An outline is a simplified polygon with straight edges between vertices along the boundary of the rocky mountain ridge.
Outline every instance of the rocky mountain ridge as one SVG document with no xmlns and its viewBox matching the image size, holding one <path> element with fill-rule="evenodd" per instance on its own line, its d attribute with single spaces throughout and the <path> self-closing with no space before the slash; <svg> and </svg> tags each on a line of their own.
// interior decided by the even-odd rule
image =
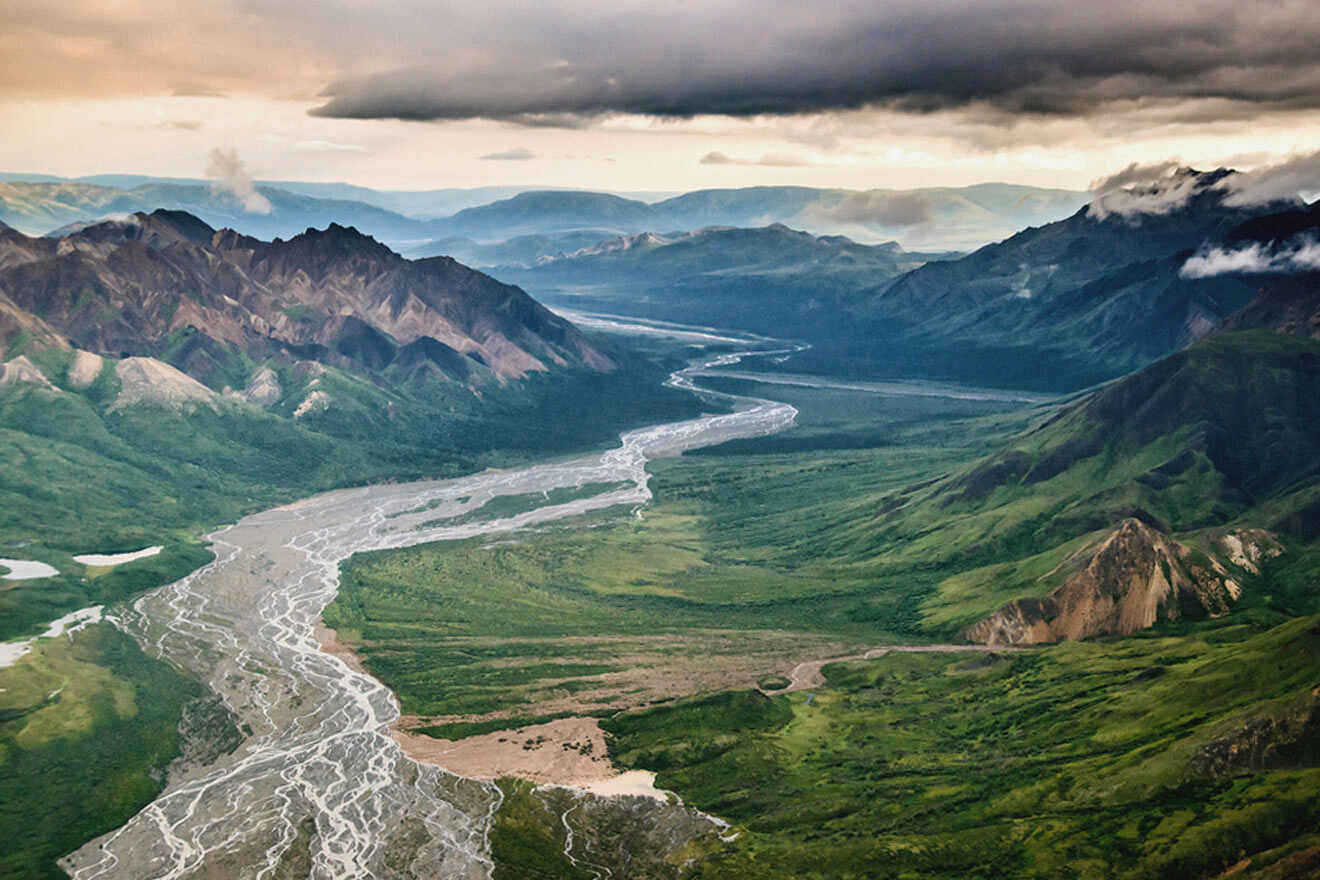
<svg viewBox="0 0 1320 880">
<path fill-rule="evenodd" d="M 1032 645 L 1104 635 L 1129 635 L 1152 626 L 1159 621 L 1185 617 L 1225 614 L 1244 589 L 1238 578 L 1218 558 L 1200 553 L 1136 518 L 1127 518 L 1106 536 L 1072 554 L 1061 567 L 1067 573 L 1062 583 L 1043 599 L 1015 599 L 964 632 L 967 641 L 990 645 Z M 1238 569 L 1258 574 L 1260 561 L 1284 552 L 1274 536 L 1259 529 L 1230 532 L 1219 539 L 1218 548 Z"/>
<path fill-rule="evenodd" d="M 412 262 L 355 229 L 336 225 L 268 243 L 230 230 L 215 230 L 190 214 L 162 210 L 82 227 L 59 238 L 32 238 L 9 229 L 0 235 L 0 341 L 10 342 L 19 332 L 100 355 L 162 357 L 218 391 L 226 380 L 226 366 L 238 351 L 255 362 L 274 355 L 289 360 L 311 360 L 379 373 L 394 364 L 458 382 L 502 381 L 569 363 L 607 371 L 612 364 L 573 327 L 518 290 L 445 258 Z"/>
</svg>

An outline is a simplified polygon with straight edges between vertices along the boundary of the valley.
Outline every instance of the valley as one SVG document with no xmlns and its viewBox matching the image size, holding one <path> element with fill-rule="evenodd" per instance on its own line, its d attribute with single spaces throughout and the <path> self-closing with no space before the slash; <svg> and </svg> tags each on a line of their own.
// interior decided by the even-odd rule
<svg viewBox="0 0 1320 880">
<path fill-rule="evenodd" d="M 0 229 L 3 436 L 23 465 L 0 471 L 10 512 L 0 523 L 11 580 L 0 593 L 0 763 L 15 776 L 1 820 L 11 840 L 0 876 L 147 877 L 221 876 L 782 878 L 976 877 L 1303 878 L 1318 858 L 1314 683 L 1320 675 L 1320 591 L 1315 590 L 1317 313 L 1307 273 L 1184 279 L 1190 244 L 1251 250 L 1304 238 L 1317 226 L 1315 211 L 1217 208 L 1219 174 L 1188 173 L 1189 205 L 1133 227 L 1083 212 L 964 257 L 871 246 L 774 227 L 633 238 L 578 253 L 613 284 L 602 299 L 574 290 L 551 312 L 520 289 L 445 258 L 409 260 L 354 229 L 335 226 L 265 243 L 170 210 L 81 225 L 43 240 Z M 1016 304 L 1017 272 L 1074 258 L 1042 303 Z M 803 283 L 839 282 L 826 324 L 796 321 Z M 32 780 L 72 762 L 116 769 L 42 790 Z M 964 346 L 954 372 L 903 359 L 954 356 L 920 322 Z M 892 371 L 847 353 L 848 332 L 889 357 Z M 61 826 L 24 831 L 32 811 L 66 817 Z M 756 291 L 761 314 L 737 322 Z M 114 735 L 141 724 L 142 745 Z"/>
<path fill-rule="evenodd" d="M 771 384 L 717 374 L 702 383 L 757 396 L 778 394 L 799 409 L 793 428 L 652 463 L 654 499 L 639 516 L 597 517 L 522 534 L 515 542 L 459 541 L 356 556 L 343 567 L 340 594 L 324 613 L 373 673 L 398 693 L 416 755 L 443 765 L 455 753 L 469 772 L 503 771 L 551 783 L 536 755 L 582 744 L 578 719 L 596 719 L 612 766 L 657 772 L 657 785 L 731 824 L 737 836 L 688 851 L 690 877 L 1055 877 L 1206 877 L 1243 862 L 1253 877 L 1305 877 L 1315 864 L 1317 792 L 1311 734 L 1320 646 L 1314 550 L 1303 532 L 1276 531 L 1282 552 L 1230 553 L 1218 539 L 1237 524 L 1266 522 L 1307 497 L 1237 496 L 1230 507 L 1200 487 L 1185 496 L 1220 509 L 1179 508 L 1177 479 L 1152 487 L 1143 454 L 1117 454 L 1126 441 L 1109 425 L 1101 448 L 1073 453 L 1108 476 L 1088 475 L 1087 513 L 1041 505 L 1077 505 L 1078 492 L 1025 481 L 1010 494 L 967 497 L 967 486 L 1019 444 L 1077 416 L 1076 401 L 1028 407 L 996 395 L 921 396 Z M 1031 648 L 967 646 L 967 628 L 1011 595 L 1043 595 L 1098 537 L 1093 525 L 1132 510 L 1132 489 L 1147 492 L 1145 517 L 1159 510 L 1181 539 L 1205 548 L 1159 565 L 1221 565 L 1244 585 L 1231 610 L 1168 605 L 1150 630 Z M 1263 344 L 1283 358 L 1268 370 L 1281 382 L 1313 343 L 1248 336 L 1213 340 L 1154 372 L 1186 381 Z M 1211 450 L 1198 481 L 1240 479 Z M 526 757 L 519 765 L 499 763 L 500 741 Z M 1033 440 L 1032 457 L 1047 462 L 1051 444 Z M 1123 396 L 1122 382 L 1088 401 Z M 1177 454 L 1166 447 L 1150 452 L 1149 462 Z M 538 835 L 558 833 L 545 814 Z M 679 689 L 656 688 L 656 672 Z M 1103 589 L 1137 589 L 1112 580 Z"/>
<path fill-rule="evenodd" d="M 337 561 L 356 550 L 505 531 L 597 509 L 634 506 L 650 497 L 644 465 L 649 456 L 678 453 L 692 445 L 772 431 L 793 419 L 791 406 L 753 403 L 731 413 L 630 432 L 619 449 L 593 457 L 430 484 L 404 484 L 330 494 L 256 516 L 212 536 L 218 559 L 186 579 L 140 598 L 122 611 L 118 623 L 154 651 L 201 680 L 222 699 L 230 726 L 242 730 L 242 740 L 197 767 L 175 766 L 168 789 L 128 825 L 70 857 L 63 865 L 75 876 L 175 876 L 209 866 L 264 864 L 274 870 L 308 844 L 301 828 L 315 821 L 318 842 L 309 856 L 314 870 L 378 875 L 387 869 L 466 877 L 490 864 L 483 845 L 485 818 L 501 798 L 499 789 L 417 767 L 403 758 L 384 730 L 397 712 L 393 698 L 379 683 L 321 650 L 316 635 L 320 608 L 334 594 Z M 627 486 L 541 508 L 452 526 L 443 522 L 496 497 L 524 495 L 587 483 Z M 235 792 L 257 793 L 255 799 L 239 814 Z M 406 856 L 399 849 L 420 830 L 427 833 Z M 411 803 L 403 816 L 385 806 Z M 332 765 L 340 786 L 321 775 Z M 31 661 L 18 661 L 17 674 L 27 673 Z M 469 829 L 456 836 L 455 821 Z"/>
<path fill-rule="evenodd" d="M 0 880 L 1316 880 L 1320 854 L 1320 4 L 1253 0 L 848 2 L 593 3 L 582 0 L 16 3 L 0 11 Z"/>
<path fill-rule="evenodd" d="M 339 227 L 268 246 L 264 271 L 245 263 L 267 244 L 211 229 L 185 214 L 162 212 L 94 225 L 56 241 L 0 231 L 0 296 L 18 297 L 0 319 L 6 366 L 27 363 L 28 371 L 0 383 L 0 449 L 13 465 L 0 472 L 0 544 L 6 556 L 55 568 L 59 576 L 20 581 L 0 595 L 0 641 L 25 634 L 68 612 L 176 580 L 210 558 L 200 535 L 247 513 L 327 489 L 370 482 L 468 473 L 607 442 L 645 418 L 683 418 L 699 411 L 690 396 L 660 385 L 674 365 L 620 350 L 609 356 L 590 347 L 577 331 L 521 292 L 449 261 L 426 266 L 404 260 L 364 235 Z M 160 554 L 109 568 L 84 565 L 77 556 L 158 546 Z M 414 285 L 422 277 L 431 291 L 372 306 L 391 284 Z M 123 317 L 109 326 L 100 317 L 119 308 Z M 441 335 L 470 352 L 462 354 L 428 333 Z"/>
</svg>

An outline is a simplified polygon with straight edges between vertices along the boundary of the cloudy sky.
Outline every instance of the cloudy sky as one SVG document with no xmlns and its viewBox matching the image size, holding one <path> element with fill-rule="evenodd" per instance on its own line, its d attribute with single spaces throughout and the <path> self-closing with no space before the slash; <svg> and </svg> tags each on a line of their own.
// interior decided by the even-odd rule
<svg viewBox="0 0 1320 880">
<path fill-rule="evenodd" d="M 294 3 L 283 0 L 0 0 L 0 170 L 77 175 L 112 171 L 202 177 L 212 148 L 235 150 L 259 179 L 335 180 L 396 189 L 527 183 L 636 191 L 778 183 L 865 188 L 959 184 L 996 180 L 1080 188 L 1133 162 L 1257 166 L 1320 149 L 1320 5 L 1311 0 L 1094 0 L 831 0 L 539 0 L 463 2 L 348 0 Z"/>
</svg>

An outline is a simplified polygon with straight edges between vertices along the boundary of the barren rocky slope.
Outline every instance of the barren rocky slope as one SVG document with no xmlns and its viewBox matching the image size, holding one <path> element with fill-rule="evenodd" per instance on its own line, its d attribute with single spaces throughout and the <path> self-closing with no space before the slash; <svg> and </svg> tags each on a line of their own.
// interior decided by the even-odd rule
<svg viewBox="0 0 1320 880">
<path fill-rule="evenodd" d="M 158 211 L 88 226 L 55 239 L 34 239 L 11 230 L 0 231 L 0 308 L 9 339 L 22 330 L 56 336 L 94 354 L 162 356 L 198 379 L 219 388 L 236 351 L 256 360 L 275 355 L 371 370 L 385 369 L 401 355 L 411 368 L 428 362 L 432 373 L 466 382 L 482 375 L 504 380 L 557 365 L 578 365 L 606 371 L 612 365 L 573 328 L 522 292 L 445 258 L 411 262 L 354 229 L 337 226 L 306 232 L 288 241 L 263 242 L 228 230 L 217 231 L 184 212 Z"/>
<path fill-rule="evenodd" d="M 1199 553 L 1137 519 L 1123 520 L 1109 535 L 1070 556 L 1062 566 L 1071 574 L 1044 599 L 1015 599 L 965 632 L 968 641 L 992 645 L 1030 645 L 1110 634 L 1129 635 L 1163 620 L 1177 619 L 1185 615 L 1222 615 L 1241 595 L 1242 585 L 1218 558 Z M 1244 567 L 1263 557 L 1278 555 L 1283 549 L 1269 533 L 1256 531 L 1224 538 L 1224 548 Z"/>
</svg>

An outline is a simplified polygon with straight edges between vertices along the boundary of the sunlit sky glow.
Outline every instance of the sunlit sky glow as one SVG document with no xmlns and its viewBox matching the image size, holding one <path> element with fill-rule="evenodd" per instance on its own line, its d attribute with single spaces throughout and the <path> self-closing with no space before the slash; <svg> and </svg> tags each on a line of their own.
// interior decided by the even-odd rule
<svg viewBox="0 0 1320 880">
<path fill-rule="evenodd" d="M 1072 2 L 835 3 L 825 6 L 764 0 L 722 0 L 685 4 L 549 0 L 534 7 L 500 0 L 479 4 L 332 0 L 312 6 L 248 0 L 192 4 L 145 0 L 81 0 L 58 4 L 8 0 L 0 43 L 0 170 L 75 176 L 111 172 L 200 177 L 212 148 L 236 149 L 256 178 L 342 181 L 382 188 L 414 189 L 512 184 L 646 191 L 775 184 L 862 188 L 958 185 L 991 180 L 1080 188 L 1121 166 L 1176 157 L 1191 165 L 1252 167 L 1320 147 L 1320 11 L 1310 2 L 1252 3 L 1194 0 L 1165 13 L 1129 1 L 1099 4 L 1085 12 Z"/>
</svg>

